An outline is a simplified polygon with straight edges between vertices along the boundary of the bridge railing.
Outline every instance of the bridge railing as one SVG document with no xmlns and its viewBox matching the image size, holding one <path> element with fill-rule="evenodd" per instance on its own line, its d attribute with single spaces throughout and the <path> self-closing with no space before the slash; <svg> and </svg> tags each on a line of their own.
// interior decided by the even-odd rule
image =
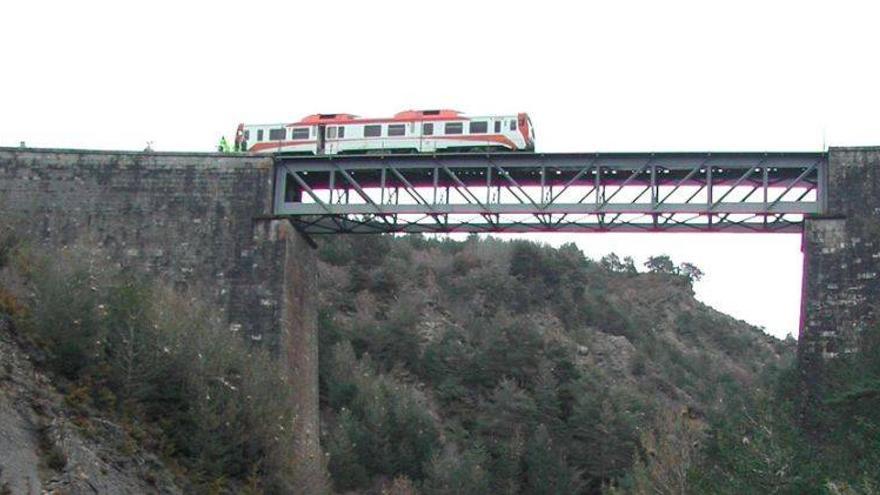
<svg viewBox="0 0 880 495">
<path fill-rule="evenodd" d="M 654 231 L 694 232 L 711 231 L 752 232 L 799 232 L 804 215 L 824 212 L 828 157 L 823 153 L 626 153 L 504 154 L 405 155 L 306 157 L 276 156 L 275 215 L 286 216 L 301 230 L 308 233 L 457 232 L 607 231 L 649 232 Z"/>
</svg>

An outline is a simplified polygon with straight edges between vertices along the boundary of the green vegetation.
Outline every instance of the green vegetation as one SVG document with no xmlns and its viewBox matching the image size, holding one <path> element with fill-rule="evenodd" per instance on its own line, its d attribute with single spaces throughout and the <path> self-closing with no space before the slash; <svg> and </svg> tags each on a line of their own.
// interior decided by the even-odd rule
<svg viewBox="0 0 880 495">
<path fill-rule="evenodd" d="M 829 364 L 828 376 L 822 394 L 826 399 L 805 412 L 793 367 L 765 377 L 764 381 L 769 387 L 744 395 L 708 418 L 708 427 L 704 430 L 687 421 L 669 421 L 656 427 L 648 442 L 643 438 L 641 451 L 650 455 L 638 458 L 632 471 L 612 493 L 652 494 L 693 493 L 720 494 L 765 493 L 806 494 L 880 494 L 880 390 L 876 386 L 880 377 L 879 331 L 865 333 L 860 353 L 850 355 Z"/>
<path fill-rule="evenodd" d="M 405 478 L 424 493 L 597 493 L 605 485 L 628 476 L 643 432 L 660 410 L 689 405 L 702 417 L 744 391 L 764 368 L 777 365 L 788 351 L 755 329 L 717 313 L 693 300 L 691 284 L 703 275 L 693 264 L 676 265 L 667 257 L 652 258 L 647 273 L 638 273 L 632 260 L 609 256 L 597 263 L 587 259 L 573 244 L 554 249 L 529 242 L 471 238 L 464 242 L 408 237 L 369 237 L 324 239 L 321 249 L 322 306 L 320 319 L 322 403 L 329 421 L 324 432 L 335 489 L 372 491 L 382 479 Z M 419 427 L 400 427 L 400 417 L 409 417 L 405 424 Z M 405 449 L 406 459 L 393 460 Z"/>
<path fill-rule="evenodd" d="M 135 440 L 166 458 L 191 485 L 189 491 L 206 493 L 248 485 L 270 493 L 291 493 L 296 482 L 291 478 L 291 406 L 295 400 L 276 363 L 261 349 L 252 347 L 225 328 L 197 301 L 151 284 L 132 275 L 98 267 L 85 253 L 65 253 L 61 260 L 10 249 L 5 254 L 6 267 L 4 285 L 17 285 L 14 318 L 20 334 L 32 342 L 35 357 L 59 378 L 59 386 L 66 394 L 66 404 L 81 417 L 76 422 L 87 427 L 91 412 L 99 410 L 121 422 Z M 50 468 L 61 469 L 66 461 L 58 450 L 46 452 Z M 9 315 L 9 301 L 0 309 Z M 7 286 L 2 293 L 13 299 Z"/>
<path fill-rule="evenodd" d="M 805 409 L 793 358 L 793 342 L 778 342 L 757 329 L 715 312 L 693 299 L 692 284 L 703 275 L 697 267 L 657 255 L 639 273 L 633 260 L 610 255 L 595 263 L 571 245 L 555 249 L 522 241 L 470 238 L 465 242 L 408 237 L 369 236 L 326 240 L 320 246 L 320 369 L 322 440 L 334 489 L 339 493 L 433 494 L 704 493 L 876 494 L 880 483 L 880 330 L 863 331 L 859 349 L 828 363 L 821 402 Z M 19 332 L 31 342 L 34 358 L 57 376 L 68 406 L 86 419 L 97 409 L 118 419 L 135 438 L 173 464 L 196 492 L 295 493 L 290 458 L 293 397 L 274 359 L 228 330 L 194 299 L 152 284 L 136 275 L 104 268 L 83 253 L 66 253 L 61 261 L 39 256 L 0 238 L 0 312 L 13 317 Z M 64 459 L 49 452 L 47 457 L 54 468 L 63 467 Z"/>
<path fill-rule="evenodd" d="M 766 393 L 760 393 L 749 402 L 730 409 L 727 415 L 715 419 L 715 434 L 705 453 L 705 479 L 701 479 L 701 486 L 717 493 L 741 493 L 745 491 L 773 491 L 779 493 L 857 493 L 872 494 L 880 492 L 880 380 L 880 329 L 863 332 L 858 353 L 846 354 L 827 364 L 826 375 L 820 394 L 824 400 L 805 409 L 793 368 L 775 376 L 775 385 Z"/>
</svg>

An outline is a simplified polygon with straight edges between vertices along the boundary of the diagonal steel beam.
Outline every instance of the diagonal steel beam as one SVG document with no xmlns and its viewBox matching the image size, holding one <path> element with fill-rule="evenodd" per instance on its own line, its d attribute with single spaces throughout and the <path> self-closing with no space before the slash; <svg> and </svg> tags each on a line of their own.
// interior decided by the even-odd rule
<svg viewBox="0 0 880 495">
<path fill-rule="evenodd" d="M 444 165 L 442 167 L 446 174 L 452 179 L 455 184 L 455 189 L 471 204 L 471 200 L 485 211 L 484 218 L 491 223 L 490 215 L 493 213 L 491 209 L 482 203 L 458 177 L 457 175 Z M 459 187 L 463 188 L 467 193 L 466 196 L 459 188 Z"/>
<path fill-rule="evenodd" d="M 328 213 L 333 214 L 332 210 L 329 207 L 324 201 L 320 199 L 313 189 L 301 178 L 297 172 L 288 169 L 288 174 L 299 184 L 301 188 L 307 192 L 312 199 Z"/>
<path fill-rule="evenodd" d="M 496 164 L 492 164 L 500 173 L 500 175 L 517 188 L 526 198 L 532 206 L 538 210 L 542 210 L 545 208 L 538 205 L 531 197 L 505 169 Z M 514 191 L 508 186 L 507 189 L 515 196 L 519 202 L 524 203 Z M 545 220 L 536 213 L 535 216 L 542 224 L 546 224 Z"/>
<path fill-rule="evenodd" d="M 793 187 L 801 182 L 803 178 L 816 169 L 821 160 L 814 163 L 789 184 L 787 188 L 769 205 L 768 210 L 771 209 L 783 199 L 784 197 Z"/>
<path fill-rule="evenodd" d="M 604 198 L 601 207 L 606 206 L 619 192 L 636 178 L 640 175 L 645 172 L 650 165 L 653 160 L 648 160 L 640 169 L 636 170 L 621 184 L 617 188 L 609 197 Z"/>
<path fill-rule="evenodd" d="M 712 204 L 711 209 L 713 209 L 723 202 L 742 182 L 749 178 L 756 169 L 753 167 L 749 167 L 743 175 L 731 186 L 729 188 L 723 195 Z"/>
<path fill-rule="evenodd" d="M 535 208 L 540 209 L 540 207 L 510 174 L 507 170 L 496 164 L 492 165 L 500 172 L 502 176 L 522 193 Z"/>
<path fill-rule="evenodd" d="M 433 205 L 427 202 L 425 199 L 409 181 L 394 167 L 390 167 L 391 172 L 405 185 L 404 189 L 417 203 L 421 202 L 429 212 L 430 214 L 438 224 L 442 225 L 437 215 L 436 211 Z M 435 180 L 435 185 L 434 189 L 435 193 L 435 202 L 436 200 L 436 177 Z"/>
<path fill-rule="evenodd" d="M 582 168 L 573 178 L 566 182 L 561 190 L 553 196 L 551 198 L 550 203 L 554 202 L 557 199 L 568 190 L 570 186 L 574 184 L 588 172 L 596 161 L 595 157 L 591 162 Z"/>
<path fill-rule="evenodd" d="M 692 179 L 694 175 L 696 175 L 702 166 L 703 167 L 707 161 L 704 162 L 690 170 L 688 174 L 682 179 L 677 182 L 672 191 L 671 191 L 658 201 L 658 204 L 662 204 L 681 187 L 681 185 Z"/>
<path fill-rule="evenodd" d="M 363 190 L 358 182 L 346 171 L 342 168 L 337 166 L 337 170 L 355 190 L 362 199 L 369 204 L 374 207 L 378 213 L 382 213 L 381 207 Z"/>
</svg>

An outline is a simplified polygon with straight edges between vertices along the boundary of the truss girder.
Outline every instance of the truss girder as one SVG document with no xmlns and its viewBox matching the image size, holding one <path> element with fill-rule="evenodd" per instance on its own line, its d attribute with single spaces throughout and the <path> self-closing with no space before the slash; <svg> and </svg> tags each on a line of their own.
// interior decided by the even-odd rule
<svg viewBox="0 0 880 495">
<path fill-rule="evenodd" d="M 650 153 L 392 155 L 381 156 L 275 157 L 275 214 L 289 218 L 302 232 L 318 234 L 401 232 L 509 232 L 564 231 L 590 232 L 621 231 L 669 231 L 792 232 L 800 230 L 803 216 L 825 212 L 828 159 L 826 153 Z"/>
</svg>

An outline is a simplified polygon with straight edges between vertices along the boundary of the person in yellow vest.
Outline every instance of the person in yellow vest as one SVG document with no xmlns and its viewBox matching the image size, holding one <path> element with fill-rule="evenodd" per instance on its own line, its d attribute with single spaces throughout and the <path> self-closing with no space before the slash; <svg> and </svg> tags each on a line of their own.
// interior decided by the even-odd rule
<svg viewBox="0 0 880 495">
<path fill-rule="evenodd" d="M 220 142 L 218 146 L 218 152 L 223 153 L 230 153 L 231 149 L 225 137 L 226 136 L 222 136 Z"/>
</svg>

